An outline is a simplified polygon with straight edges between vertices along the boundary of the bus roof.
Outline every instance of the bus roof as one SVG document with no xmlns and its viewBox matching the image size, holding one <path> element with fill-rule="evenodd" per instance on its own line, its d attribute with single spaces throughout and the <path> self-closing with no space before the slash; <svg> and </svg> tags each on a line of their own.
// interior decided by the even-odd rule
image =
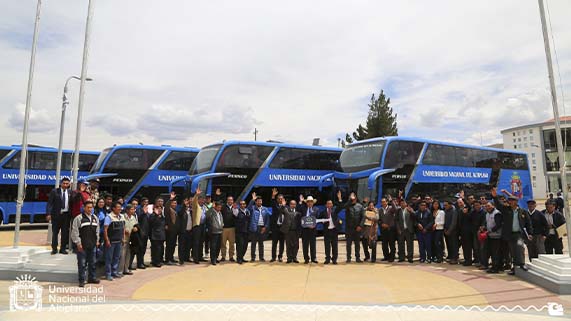
<svg viewBox="0 0 571 321">
<path fill-rule="evenodd" d="M 107 149 L 147 149 L 162 150 L 183 151 L 193 151 L 198 152 L 200 148 L 192 147 L 176 147 L 169 145 L 151 145 L 131 144 L 127 144 L 125 145 L 117 145 L 106 148 Z"/>
<path fill-rule="evenodd" d="M 358 145 L 365 143 L 378 142 L 376 141 L 386 140 L 387 142 L 396 141 L 411 141 L 423 143 L 436 144 L 452 146 L 478 149 L 499 152 L 518 154 L 527 155 L 525 152 L 513 150 L 488 147 L 479 146 L 441 141 L 427 139 L 414 137 L 398 136 L 388 136 L 386 137 L 378 137 L 365 140 L 358 141 L 350 144 L 347 147 Z"/>
<path fill-rule="evenodd" d="M 220 143 L 212 144 L 203 147 L 201 148 L 205 148 L 222 145 L 222 146 L 235 145 L 252 145 L 263 146 L 278 147 L 295 148 L 308 149 L 330 151 L 337 151 L 341 152 L 343 148 L 320 146 L 294 144 L 275 142 L 250 141 L 245 141 L 231 140 L 229 141 L 225 141 Z"/>
<path fill-rule="evenodd" d="M 57 152 L 57 148 L 52 147 L 32 146 L 28 146 L 28 151 L 50 151 Z M 22 149 L 21 145 L 14 145 L 8 146 L 4 145 L 0 147 L 1 150 L 14 150 L 19 151 Z M 80 153 L 83 154 L 91 154 L 96 155 L 100 153 L 99 151 L 91 151 L 81 150 Z M 73 150 L 67 149 L 63 149 L 64 154 L 65 153 L 72 153 L 75 151 Z"/>
</svg>

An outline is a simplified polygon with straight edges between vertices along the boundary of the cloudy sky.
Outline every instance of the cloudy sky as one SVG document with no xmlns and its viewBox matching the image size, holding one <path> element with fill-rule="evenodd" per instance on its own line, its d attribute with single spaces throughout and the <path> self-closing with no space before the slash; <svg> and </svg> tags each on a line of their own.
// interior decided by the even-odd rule
<svg viewBox="0 0 571 321">
<path fill-rule="evenodd" d="M 202 146 L 226 139 L 253 139 L 253 128 L 259 129 L 258 138 L 310 144 L 313 137 L 320 137 L 324 145 L 337 145 L 337 140 L 365 120 L 370 94 L 384 89 L 398 118 L 399 134 L 475 144 L 501 142 L 500 129 L 545 120 L 552 116 L 538 5 L 536 0 L 428 1 L 277 1 L 94 0 L 94 12 L 87 74 L 95 80 L 87 86 L 81 149 L 100 149 L 113 144 L 134 143 Z M 29 143 L 57 146 L 62 89 L 66 77 L 80 74 L 87 1 L 76 0 L 44 1 L 34 84 Z M 2 145 L 20 143 L 36 0 L 0 0 L 0 141 Z M 571 106 L 571 0 L 548 0 L 567 108 Z M 79 83 L 75 81 L 70 86 L 71 101 L 67 115 L 65 147 L 73 148 Z"/>
</svg>

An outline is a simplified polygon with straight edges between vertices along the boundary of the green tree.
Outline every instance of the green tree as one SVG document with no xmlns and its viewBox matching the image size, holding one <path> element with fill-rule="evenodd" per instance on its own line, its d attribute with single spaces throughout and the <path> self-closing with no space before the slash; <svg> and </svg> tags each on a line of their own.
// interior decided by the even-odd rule
<svg viewBox="0 0 571 321">
<path fill-rule="evenodd" d="M 345 139 L 347 143 L 376 137 L 393 136 L 398 136 L 397 119 L 397 114 L 393 114 L 393 110 L 390 106 L 390 98 L 387 98 L 382 89 L 377 98 L 374 93 L 368 105 L 369 109 L 368 115 L 364 126 L 360 124 L 352 134 L 347 133 Z"/>
</svg>

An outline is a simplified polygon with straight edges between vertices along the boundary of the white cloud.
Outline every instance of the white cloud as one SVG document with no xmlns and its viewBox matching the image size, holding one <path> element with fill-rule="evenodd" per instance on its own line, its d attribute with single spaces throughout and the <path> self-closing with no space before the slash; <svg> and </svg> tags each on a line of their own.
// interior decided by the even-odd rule
<svg viewBox="0 0 571 321">
<path fill-rule="evenodd" d="M 29 131 L 33 133 L 51 133 L 55 131 L 58 127 L 55 122 L 54 115 L 50 114 L 48 110 L 44 109 L 32 109 L 29 116 Z M 15 106 L 10 112 L 9 116 L 7 119 L 7 125 L 16 131 L 22 132 L 25 114 L 25 104 L 20 103 Z M 15 144 L 19 142 L 13 142 Z"/>
<path fill-rule="evenodd" d="M 309 143 L 315 137 L 321 137 L 324 144 L 337 145 L 337 138 L 355 129 L 365 119 L 370 93 L 384 89 L 398 115 L 400 135 L 480 143 L 480 131 L 484 145 L 501 140 L 500 129 L 550 118 L 550 101 L 537 3 L 517 1 L 386 1 L 294 1 L 279 3 L 258 0 L 202 2 L 177 0 L 168 2 L 126 0 L 117 2 L 95 1 L 88 74 L 96 80 L 88 84 L 84 116 L 86 133 L 82 135 L 82 147 L 96 149 L 117 143 L 151 143 L 201 146 L 226 139 L 253 139 L 253 127 L 259 128 L 259 139 Z M 38 51 L 33 106 L 42 106 L 47 118 L 35 131 L 52 130 L 57 123 L 63 80 L 80 71 L 86 3 L 69 0 L 44 3 L 40 33 L 43 44 Z M 25 46 L 33 29 L 34 3 L 0 0 L 0 106 L 5 110 L 25 99 L 29 53 Z M 567 100 L 571 86 L 571 23 L 567 16 L 571 3 L 565 0 L 549 0 L 553 28 Z M 79 83 L 72 83 L 70 111 L 65 133 L 74 134 Z M 19 132 L 6 122 L 0 144 L 19 143 Z M 34 135 L 34 142 L 55 146 L 58 135 Z"/>
</svg>

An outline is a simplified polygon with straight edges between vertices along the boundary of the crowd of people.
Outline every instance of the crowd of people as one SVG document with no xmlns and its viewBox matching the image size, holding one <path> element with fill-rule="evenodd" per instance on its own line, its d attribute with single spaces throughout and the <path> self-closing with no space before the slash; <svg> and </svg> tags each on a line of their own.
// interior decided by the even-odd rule
<svg viewBox="0 0 571 321">
<path fill-rule="evenodd" d="M 400 191 L 396 198 L 389 196 L 380 200 L 380 207 L 367 198 L 360 199 L 354 192 L 344 195 L 339 190 L 333 200 L 325 200 L 321 209 L 316 206 L 316 200 L 310 195 L 288 200 L 274 188 L 272 192 L 271 209 L 265 206 L 263 198 L 253 193 L 250 200 L 234 200 L 233 196 L 226 196 L 218 189 L 213 197 L 203 194 L 199 188 L 194 195 L 181 198 L 182 205 L 174 191 L 166 200 L 158 196 L 151 205 L 148 198 L 132 199 L 126 205 L 123 198 L 105 194 L 100 196 L 97 179 L 89 182 L 80 180 L 76 191 L 70 191 L 70 180 L 63 178 L 60 187 L 51 191 L 47 207 L 48 218 L 52 225 L 52 254 L 67 254 L 68 249 L 77 254 L 79 286 L 83 287 L 87 283 L 99 283 L 95 267 L 99 262 L 105 265 L 105 279 L 110 280 L 133 274 L 133 270 L 168 265 L 209 262 L 213 266 L 226 260 L 240 264 L 257 261 L 264 262 L 264 240 L 271 238 L 271 262 L 298 263 L 300 237 L 304 264 L 318 263 L 316 247 L 317 227 L 321 223 L 325 253 L 325 264 L 337 264 L 339 236 L 344 229 L 347 263 L 356 262 L 377 262 L 377 243 L 381 241 L 382 261 L 413 263 L 415 238 L 418 243 L 420 263 L 441 263 L 473 265 L 489 273 L 497 273 L 507 270 L 514 275 L 516 266 L 525 270 L 524 247 L 531 261 L 540 254 L 562 254 L 563 244 L 557 229 L 565 223 L 562 211 L 563 204 L 552 197 L 546 201 L 546 210 L 538 211 L 534 200 L 527 200 L 528 209 L 519 207 L 519 198 L 503 190 L 500 195 L 494 187 L 487 196 L 464 195 L 462 190 L 453 199 L 437 200 L 426 195 L 422 198 L 418 195 L 406 200 Z M 144 262 L 149 243 L 151 258 L 150 264 Z M 338 214 L 345 209 L 345 217 L 343 222 Z M 246 260 L 247 246 L 250 245 L 250 257 Z M 462 251 L 464 261 L 460 261 L 460 247 Z"/>
</svg>

